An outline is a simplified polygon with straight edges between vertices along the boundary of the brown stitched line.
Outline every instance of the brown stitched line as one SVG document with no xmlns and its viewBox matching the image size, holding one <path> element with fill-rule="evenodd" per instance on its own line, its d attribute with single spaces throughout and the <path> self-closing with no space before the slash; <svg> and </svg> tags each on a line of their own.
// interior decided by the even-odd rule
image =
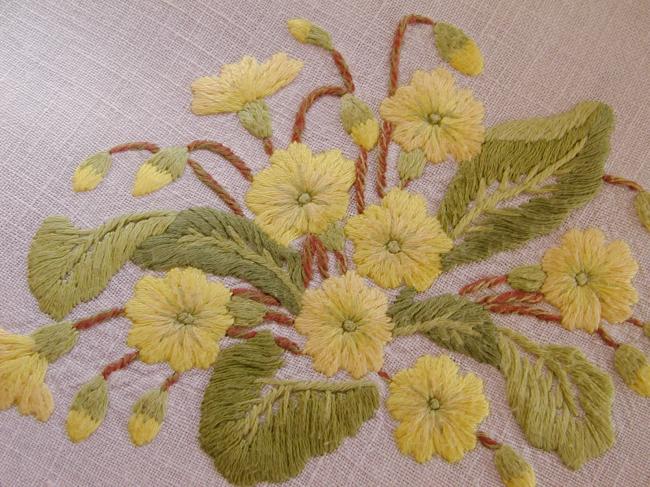
<svg viewBox="0 0 650 487">
<path fill-rule="evenodd" d="M 297 355 L 301 355 L 303 353 L 298 344 L 285 337 L 278 336 L 274 336 L 274 340 L 277 345 L 285 350 Z M 256 331 L 250 331 L 244 327 L 232 326 L 225 332 L 228 337 L 242 339 L 250 339 L 258 335 Z"/>
<path fill-rule="evenodd" d="M 495 450 L 499 449 L 503 445 L 496 440 L 488 436 L 483 432 L 479 431 L 477 434 L 477 438 L 481 444 L 485 447 L 489 449 Z"/>
<path fill-rule="evenodd" d="M 167 391 L 173 385 L 179 381 L 181 373 L 177 372 L 172 373 L 169 377 L 168 376 L 161 386 L 161 390 L 163 391 Z"/>
<path fill-rule="evenodd" d="M 303 240 L 303 248 L 301 260 L 302 260 L 303 278 L 303 284 L 306 289 L 313 278 L 313 254 L 312 241 L 309 235 Z"/>
<path fill-rule="evenodd" d="M 643 191 L 643 187 L 639 184 L 634 181 L 617 176 L 605 174 L 602 179 L 606 182 L 610 184 L 625 187 L 633 191 L 637 191 L 639 192 Z"/>
<path fill-rule="evenodd" d="M 510 304 L 493 304 L 486 306 L 486 309 L 492 312 L 502 314 L 517 314 L 527 316 L 532 316 L 545 321 L 560 323 L 561 321 L 561 316 L 546 311 L 540 308 L 533 307 L 523 304 L 516 305 Z"/>
<path fill-rule="evenodd" d="M 115 308 L 105 311 L 101 312 L 87 318 L 82 319 L 74 323 L 72 327 L 79 331 L 88 329 L 98 324 L 116 317 L 122 316 L 125 312 L 124 308 Z"/>
<path fill-rule="evenodd" d="M 238 156 L 228 147 L 216 141 L 204 140 L 196 140 L 189 143 L 187 146 L 188 151 L 191 152 L 198 150 L 206 150 L 221 156 L 237 169 L 240 174 L 249 182 L 253 182 L 253 175 L 251 170 L 247 163 Z"/>
<path fill-rule="evenodd" d="M 275 343 L 280 347 L 289 352 L 296 355 L 302 355 L 303 353 L 298 344 L 289 339 L 285 337 L 278 336 L 274 336 Z"/>
<path fill-rule="evenodd" d="M 347 93 L 347 91 L 344 87 L 336 86 L 323 86 L 315 89 L 306 96 L 301 103 L 295 117 L 292 135 L 292 142 L 300 142 L 305 128 L 306 120 L 306 114 L 315 102 L 320 98 L 324 96 L 335 96 L 340 97 Z"/>
<path fill-rule="evenodd" d="M 401 19 L 395 32 L 394 36 L 389 60 L 390 64 L 390 69 L 388 95 L 392 96 L 397 89 L 399 82 L 399 65 L 402 45 L 407 28 L 411 25 L 423 24 L 432 26 L 436 23 L 427 17 L 416 15 L 407 15 Z M 392 136 L 393 126 L 385 120 L 382 126 L 382 132 L 379 140 L 378 169 L 376 185 L 376 191 L 379 197 L 383 198 L 386 187 L 387 158 L 388 150 Z"/>
<path fill-rule="evenodd" d="M 635 326 L 643 328 L 644 327 L 644 323 L 639 320 L 639 319 L 632 317 L 628 319 L 625 322 L 629 323 Z"/>
<path fill-rule="evenodd" d="M 612 338 L 602 327 L 599 327 L 596 331 L 596 332 L 603 342 L 607 345 L 615 349 L 617 349 L 620 345 L 617 341 Z"/>
<path fill-rule="evenodd" d="M 317 235 L 311 235 L 312 243 L 312 247 L 314 251 L 316 258 L 317 265 L 319 272 L 323 278 L 323 279 L 327 279 L 329 276 L 329 261 L 327 251 L 324 245 L 320 239 Z"/>
<path fill-rule="evenodd" d="M 258 333 L 254 331 L 250 331 L 248 328 L 237 326 L 230 326 L 226 331 L 226 336 L 233 338 L 245 339 L 249 339 L 255 337 Z"/>
<path fill-rule="evenodd" d="M 280 312 L 268 311 L 264 316 L 264 320 L 274 322 L 281 325 L 288 326 L 293 326 L 294 320 L 292 317 Z"/>
<path fill-rule="evenodd" d="M 246 288 L 232 288 L 231 292 L 233 296 L 238 296 L 256 301 L 260 303 L 272 306 L 279 306 L 280 302 L 276 298 L 256 289 Z"/>
<path fill-rule="evenodd" d="M 269 156 L 273 155 L 274 149 L 272 139 L 269 137 L 263 139 L 263 146 L 265 153 Z"/>
<path fill-rule="evenodd" d="M 459 291 L 459 295 L 464 295 L 472 293 L 480 290 L 489 289 L 495 287 L 499 285 L 507 282 L 507 275 L 500 276 L 494 276 L 482 278 L 463 287 Z"/>
<path fill-rule="evenodd" d="M 245 216 L 242 209 L 234 198 L 209 174 L 199 163 L 192 159 L 188 159 L 187 162 L 194 172 L 200 181 L 204 183 L 208 187 L 238 216 Z"/>
<path fill-rule="evenodd" d="M 485 296 L 475 302 L 482 304 L 494 304 L 517 303 L 522 303 L 533 304 L 540 303 L 544 298 L 544 294 L 537 292 L 529 292 L 517 290 L 512 290 L 496 295 Z"/>
<path fill-rule="evenodd" d="M 388 382 L 392 382 L 390 381 L 392 380 L 390 376 L 385 370 L 382 369 L 378 371 L 379 378 L 380 377 Z"/>
<path fill-rule="evenodd" d="M 155 144 L 143 141 L 134 142 L 118 145 L 110 149 L 108 152 L 112 154 L 134 150 L 146 150 L 152 153 L 158 152 L 161 149 Z"/>
<path fill-rule="evenodd" d="M 343 81 L 345 87 L 350 93 L 354 93 L 355 87 L 352 76 L 349 70 L 349 68 L 343 56 L 340 52 L 335 49 L 332 49 L 331 54 L 334 62 L 340 74 Z"/>
<path fill-rule="evenodd" d="M 354 187 L 355 189 L 355 198 L 357 211 L 359 214 L 364 212 L 365 208 L 365 195 L 366 179 L 368 167 L 368 153 L 364 148 L 360 148 L 359 156 L 356 161 L 355 170 L 356 170 Z"/>
<path fill-rule="evenodd" d="M 335 250 L 334 255 L 338 264 L 340 273 L 343 274 L 347 273 L 348 268 L 347 261 L 345 255 L 340 251 L 336 251 Z"/>
<path fill-rule="evenodd" d="M 139 354 L 138 350 L 124 355 L 124 356 L 117 360 L 108 364 L 102 371 L 102 375 L 105 380 L 113 373 L 117 371 L 125 368 L 131 363 L 136 360 Z"/>
</svg>

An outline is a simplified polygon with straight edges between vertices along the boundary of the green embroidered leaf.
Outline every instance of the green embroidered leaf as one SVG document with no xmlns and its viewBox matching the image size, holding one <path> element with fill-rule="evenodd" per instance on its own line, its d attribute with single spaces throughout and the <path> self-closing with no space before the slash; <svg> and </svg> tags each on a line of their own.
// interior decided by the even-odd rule
<svg viewBox="0 0 650 487">
<path fill-rule="evenodd" d="M 645 191 L 641 191 L 637 193 L 634 202 L 635 206 L 639 220 L 646 229 L 650 232 L 650 192 Z"/>
<path fill-rule="evenodd" d="M 57 320 L 61 320 L 65 316 L 78 304 L 96 297 L 106 286 L 110 279 L 129 259 L 138 245 L 150 236 L 162 233 L 174 219 L 175 212 L 150 212 L 116 218 L 95 229 L 86 230 L 77 228 L 65 217 L 57 216 L 47 218 L 37 232 L 32 242 L 28 257 L 28 280 L 31 291 L 38 301 L 41 310 Z"/>
<path fill-rule="evenodd" d="M 388 313 L 392 318 L 395 324 L 393 335 L 408 335 L 418 332 L 422 333 L 439 345 L 451 350 L 469 355 L 478 361 L 498 366 L 501 360 L 497 339 L 497 333 L 488 313 L 483 307 L 460 296 L 454 295 L 441 295 L 421 301 L 414 301 L 415 291 L 411 289 L 405 289 L 390 307 Z"/>
<path fill-rule="evenodd" d="M 484 259 L 498 252 L 516 248 L 531 239 L 549 233 L 560 225 L 572 210 L 587 203 L 600 189 L 604 163 L 609 150 L 609 139 L 613 126 L 613 115 L 610 107 L 602 103 L 589 101 L 579 104 L 570 111 L 555 116 L 505 123 L 488 130 L 481 153 L 473 159 L 461 164 L 445 195 L 438 214 L 442 226 L 456 242 L 454 249 L 443 256 L 443 265 L 447 270 L 457 265 Z"/>
<path fill-rule="evenodd" d="M 222 351 L 214 365 L 214 370 L 202 403 L 199 435 L 202 449 L 213 458 L 216 469 L 230 482 L 237 485 L 250 485 L 260 482 L 282 482 L 298 474 L 309 458 L 334 451 L 346 437 L 355 434 L 363 423 L 374 415 L 379 399 L 376 386 L 371 381 L 289 381 L 272 379 L 276 372 L 282 365 L 282 349 L 276 345 L 270 333 L 264 332 L 251 339 Z"/>
<path fill-rule="evenodd" d="M 263 291 L 275 297 L 290 311 L 295 312 L 299 310 L 303 287 L 301 260 L 298 252 L 278 244 L 272 240 L 252 221 L 211 208 L 193 208 L 181 212 L 164 234 L 149 238 L 138 248 L 133 257 L 133 261 L 142 267 L 154 270 L 165 270 L 180 266 L 192 266 L 217 276 L 232 276 L 248 281 Z"/>
<path fill-rule="evenodd" d="M 615 442 L 611 414 L 614 390 L 610 376 L 589 362 L 582 352 L 576 348 L 553 345 L 539 345 L 508 329 L 501 329 L 499 344 L 502 356 L 500 367 L 506 379 L 508 401 L 521 428 L 532 445 L 547 451 L 556 451 L 565 464 L 572 469 L 578 469 L 587 461 L 600 455 L 609 449 Z"/>
</svg>

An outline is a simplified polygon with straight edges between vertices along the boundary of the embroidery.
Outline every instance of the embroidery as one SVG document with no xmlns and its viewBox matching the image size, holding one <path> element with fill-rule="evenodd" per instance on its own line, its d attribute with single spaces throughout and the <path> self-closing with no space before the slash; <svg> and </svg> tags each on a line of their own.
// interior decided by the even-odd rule
<svg viewBox="0 0 650 487">
<path fill-rule="evenodd" d="M 452 242 L 442 230 L 438 221 L 427 214 L 427 204 L 423 197 L 393 188 L 382 201 L 381 206 L 374 205 L 366 209 L 364 213 L 350 219 L 345 228 L 346 235 L 355 243 L 354 260 L 361 275 L 370 277 L 382 287 L 393 288 L 405 283 L 421 291 L 427 289 L 441 272 L 440 255 L 452 248 Z"/>
<path fill-rule="evenodd" d="M 627 244 L 621 240 L 605 245 L 604 235 L 599 229 L 590 229 L 583 231 L 573 229 L 564 235 L 561 246 L 547 250 L 542 261 L 542 267 L 547 276 L 541 290 L 547 300 L 562 311 L 562 325 L 569 330 L 580 328 L 593 333 L 598 327 L 601 317 L 611 323 L 618 323 L 627 320 L 632 314 L 631 306 L 637 302 L 638 295 L 631 282 L 638 269 Z"/>
<path fill-rule="evenodd" d="M 306 291 L 303 299 L 301 311 L 295 322 L 296 330 L 308 337 L 304 352 L 314 357 L 314 368 L 328 376 L 332 376 L 340 369 L 345 369 L 355 378 L 363 377 L 370 371 L 377 371 L 382 367 L 384 346 L 390 339 L 393 325 L 386 313 L 388 308 L 387 298 L 379 289 L 366 287 L 360 277 L 351 271 L 341 277 L 330 278 L 324 282 L 320 288 Z"/>
<path fill-rule="evenodd" d="M 638 217 L 643 226 L 650 232 L 650 193 L 645 191 L 640 191 L 635 198 L 634 202 Z"/>
<path fill-rule="evenodd" d="M 146 276 L 136 283 L 134 297 L 129 300 L 125 307 L 126 315 L 132 322 L 127 341 L 128 345 L 140 351 L 140 359 L 146 363 L 167 362 L 175 371 L 182 372 L 192 368 L 208 368 L 214 361 L 218 353 L 218 342 L 225 334 L 227 328 L 233 324 L 233 317 L 228 313 L 227 306 L 231 292 L 220 283 L 208 281 L 204 273 L 197 269 L 191 268 L 180 269 L 176 268 L 171 270 L 162 278 Z"/>
<path fill-rule="evenodd" d="M 154 441 L 165 419 L 170 388 L 187 369 L 214 367 L 201 407 L 200 443 L 224 478 L 237 485 L 284 481 L 300 473 L 308 459 L 333 451 L 376 413 L 380 395 L 373 380 L 281 380 L 274 377 L 283 364 L 282 353 L 311 356 L 314 370 L 328 376 L 344 371 L 356 379 L 379 376 L 390 383 L 386 407 L 398 423 L 394 434 L 400 451 L 422 463 L 437 455 L 454 463 L 479 443 L 494 452 L 495 467 L 507 487 L 535 486 L 534 469 L 512 449 L 476 429 L 489 411 L 480 378 L 461 374 L 451 358 L 425 356 L 392 378 L 384 367 L 384 350 L 391 340 L 418 332 L 442 347 L 495 367 L 504 375 L 509 406 L 531 445 L 556 454 L 573 470 L 608 450 L 614 444 L 612 379 L 575 348 L 536 343 L 509 329 L 496 326 L 491 314 L 517 314 L 592 332 L 613 350 L 614 366 L 626 385 L 641 396 L 650 396 L 650 366 L 644 353 L 611 337 L 599 321 L 629 323 L 650 336 L 650 325 L 631 315 L 638 296 L 631 282 L 638 268 L 625 242 L 606 243 L 600 230 L 569 230 L 559 247 L 548 250 L 539 264 L 516 267 L 504 275 L 485 277 L 462 287 L 458 295 L 446 294 L 417 299 L 440 275 L 458 265 L 482 260 L 557 229 L 572 210 L 587 203 L 605 182 L 635 191 L 638 217 L 650 230 L 648 195 L 638 183 L 603 173 L 613 122 L 612 109 L 597 101 L 582 102 L 560 115 L 502 123 L 485 131 L 483 106 L 468 90 L 457 88 L 452 74 L 443 68 L 416 72 L 408 86 L 399 87 L 399 58 L 406 29 L 413 24 L 431 27 L 440 56 L 459 72 L 475 76 L 483 70 L 483 58 L 475 42 L 456 27 L 411 14 L 399 22 L 391 48 L 388 98 L 381 104 L 382 128 L 368 105 L 354 95 L 355 87 L 349 67 L 327 31 L 304 19 L 291 19 L 287 27 L 296 40 L 322 48 L 330 55 L 343 83 L 314 88 L 300 103 L 287 149 L 273 149 L 271 113 L 265 99 L 295 79 L 303 64 L 281 52 L 260 65 L 252 56 L 222 68 L 219 76 L 198 78 L 192 85 L 192 110 L 199 115 L 236 112 L 242 125 L 262 142 L 270 165 L 257 174 L 229 148 L 216 141 L 196 140 L 184 146 L 161 148 L 149 142 L 123 143 L 89 157 L 79 165 L 72 178 L 74 191 L 93 190 L 109 172 L 114 154 L 134 150 L 152 154 L 137 171 L 133 195 L 153 192 L 180 178 L 187 164 L 228 209 L 196 208 L 121 216 L 91 230 L 78 229 L 65 217 L 48 217 L 34 237 L 28 259 L 29 285 L 41 309 L 58 321 L 23 337 L 0 330 L 0 410 L 15 406 L 20 412 L 47 421 L 55 407 L 45 380 L 48 365 L 75 347 L 79 332 L 124 314 L 133 322 L 126 341 L 134 350 L 111 362 L 79 389 L 70 407 L 66 427 L 69 438 L 76 443 L 92 435 L 103 422 L 109 405 L 110 376 L 137 360 L 147 363 L 167 362 L 173 371 L 160 385 L 141 392 L 126 426 L 134 446 Z M 314 155 L 302 141 L 308 111 L 324 96 L 339 96 L 341 126 L 359 148 L 355 163 L 336 149 Z M 75 322 L 61 321 L 74 307 L 97 296 L 129 259 L 144 270 L 165 271 L 166 275 L 141 277 L 132 298 L 124 305 Z M 451 156 L 459 165 L 436 216 L 428 215 L 426 199 L 405 189 L 423 175 L 427 161 L 439 164 Z M 193 157 L 197 152 L 215 154 L 233 166 L 250 186 L 245 199 L 256 220 L 245 219 L 242 205 Z M 387 189 L 388 149 L 393 136 L 402 149 L 396 164 L 400 187 Z M 366 207 L 365 194 L 373 147 L 378 146 L 375 188 L 382 202 Z M 271 322 L 303 335 L 301 343 L 254 328 Z M 240 279 L 248 284 L 230 289 L 207 275 Z M 391 303 L 390 293 L 365 283 L 362 276 L 387 289 L 405 286 Z M 346 219 L 352 186 L 357 215 Z M 354 270 L 345 255 L 347 237 L 353 245 Z M 221 338 L 238 341 L 228 347 Z"/>
<path fill-rule="evenodd" d="M 328 151 L 314 155 L 306 145 L 292 142 L 286 150 L 276 150 L 270 159 L 271 167 L 255 175 L 250 189 L 246 195 L 246 204 L 256 216 L 255 221 L 261 228 L 280 243 L 285 245 L 301 235 L 324 232 L 330 225 L 344 216 L 347 210 L 349 199 L 348 191 L 354 181 L 354 164 L 351 160 L 344 158 L 338 150 Z"/>
<path fill-rule="evenodd" d="M 401 451 L 421 463 L 426 462 L 435 454 L 450 462 L 456 462 L 462 459 L 466 452 L 472 450 L 476 444 L 476 427 L 487 416 L 489 408 L 488 403 L 483 393 L 483 382 L 473 374 L 459 375 L 457 365 L 447 356 L 443 355 L 438 357 L 424 356 L 419 358 L 414 367 L 398 372 L 390 382 L 390 390 L 386 405 L 391 414 L 400 424 L 393 433 Z"/>
<path fill-rule="evenodd" d="M 407 153 L 416 149 L 423 150 L 428 160 L 433 163 L 440 163 L 450 155 L 458 162 L 470 159 L 480 153 L 485 131 L 483 126 L 484 110 L 483 105 L 474 99 L 469 89 L 456 89 L 453 75 L 443 68 L 439 68 L 430 72 L 416 71 L 409 86 L 399 87 L 392 96 L 381 103 L 380 111 L 383 118 L 394 125 L 393 138 Z"/>
</svg>

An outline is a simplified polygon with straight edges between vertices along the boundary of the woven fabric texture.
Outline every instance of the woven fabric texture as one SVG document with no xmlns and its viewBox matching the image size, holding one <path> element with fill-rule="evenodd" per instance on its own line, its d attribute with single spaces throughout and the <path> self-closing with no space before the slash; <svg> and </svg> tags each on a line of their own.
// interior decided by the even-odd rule
<svg viewBox="0 0 650 487">
<path fill-rule="evenodd" d="M 405 14 L 417 13 L 458 25 L 476 40 L 487 59 L 484 75 L 473 79 L 457 76 L 486 106 L 488 126 L 504 120 L 563 112 L 581 99 L 599 99 L 613 106 L 617 121 L 606 171 L 650 185 L 650 81 L 650 3 L 646 0 L 380 0 L 344 3 L 333 0 L 194 0 L 6 0 L 0 3 L 0 270 L 0 327 L 25 334 L 50 321 L 39 309 L 27 286 L 26 260 L 31 239 L 46 215 L 63 214 L 82 227 L 94 227 L 117 215 L 157 209 L 182 209 L 198 205 L 224 205 L 190 173 L 158 193 L 135 199 L 129 192 L 143 153 L 119 154 L 107 179 L 94 192 L 74 194 L 70 181 L 76 165 L 90 154 L 123 142 L 146 140 L 163 145 L 185 144 L 194 139 L 215 139 L 231 147 L 258 172 L 268 164 L 261 143 L 248 135 L 233 115 L 198 117 L 189 113 L 190 82 L 248 54 L 262 60 L 281 50 L 306 62 L 298 80 L 269 99 L 276 148 L 289 142 L 294 113 L 303 95 L 316 86 L 341 83 L 330 57 L 316 47 L 300 45 L 286 31 L 286 19 L 305 16 L 327 29 L 350 65 L 360 97 L 376 111 L 386 93 L 390 42 L 398 19 Z M 57 404 L 53 416 L 44 424 L 11 410 L 0 413 L 0 486 L 177 486 L 226 485 L 197 443 L 199 407 L 210 371 L 191 371 L 170 392 L 168 417 L 156 441 L 138 449 L 130 443 L 126 427 L 132 405 L 143 391 L 161 382 L 168 373 L 167 367 L 137 364 L 111 377 L 110 408 L 104 424 L 88 441 L 74 445 L 67 440 L 63 423 L 74 392 L 105 364 L 125 354 L 128 322 L 124 317 L 83 333 L 75 350 L 50 367 L 47 380 Z M 499 440 L 514 446 L 535 468 L 541 486 L 609 486 L 650 485 L 650 401 L 631 392 L 614 372 L 612 351 L 595 337 L 522 317 L 495 316 L 496 323 L 513 328 L 542 343 L 561 343 L 580 347 L 592 361 L 614 375 L 616 394 L 613 414 L 617 439 L 614 448 L 576 473 L 565 468 L 556 455 L 530 448 L 506 403 L 503 377 L 496 369 L 452 353 L 462 369 L 482 376 L 492 411 L 481 428 Z M 332 455 L 316 458 L 288 485 L 331 486 L 494 486 L 500 484 L 489 450 L 479 447 L 454 466 L 435 458 L 422 466 L 400 454 L 391 436 L 395 425 L 383 405 L 376 416 Z M 650 318 L 650 236 L 635 219 L 632 192 L 608 185 L 586 208 L 576 211 L 559 230 L 516 251 L 498 255 L 486 262 L 460 267 L 438 279 L 428 294 L 454 292 L 475 278 L 504 273 L 516 265 L 537 262 L 568 228 L 601 227 L 608 237 L 628 240 L 641 269 L 634 282 L 641 296 L 634 315 Z M 304 139 L 314 151 L 338 147 L 352 159 L 358 153 L 339 124 L 337 99 L 321 100 L 309 114 Z M 440 66 L 429 27 L 409 28 L 404 44 L 400 83 L 406 83 L 415 69 Z M 128 263 L 95 301 L 76 307 L 71 316 L 76 319 L 126 302 L 143 271 Z M 385 369 L 392 374 L 413 364 L 419 355 L 443 351 L 424 337 L 398 338 L 386 348 Z M 411 190 L 424 193 L 433 212 L 456 168 L 448 163 L 428 167 L 424 178 L 411 185 Z M 248 185 L 236 171 L 214 155 L 200 153 L 195 158 L 241 202 Z M 287 357 L 281 377 L 316 378 L 307 358 Z M 650 355 L 650 345 L 634 327 L 608 327 L 615 339 L 631 342 Z M 390 152 L 389 182 L 395 185 L 396 146 Z M 303 341 L 292 331 L 275 327 L 278 333 Z M 374 176 L 375 154 L 370 155 L 370 181 Z M 383 397 L 387 389 L 375 375 Z"/>
</svg>

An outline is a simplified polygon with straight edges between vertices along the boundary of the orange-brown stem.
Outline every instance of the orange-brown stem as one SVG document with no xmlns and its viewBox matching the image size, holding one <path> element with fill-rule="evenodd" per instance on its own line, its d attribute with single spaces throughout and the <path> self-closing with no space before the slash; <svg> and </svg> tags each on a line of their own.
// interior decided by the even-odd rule
<svg viewBox="0 0 650 487">
<path fill-rule="evenodd" d="M 188 151 L 206 150 L 222 157 L 232 165 L 247 181 L 252 182 L 253 178 L 253 173 L 248 165 L 228 147 L 216 141 L 204 140 L 196 140 L 191 142 L 187 145 Z"/>
<path fill-rule="evenodd" d="M 377 172 L 377 178 L 375 188 L 377 195 L 381 198 L 383 198 L 387 184 L 387 162 L 388 150 L 390 143 L 393 128 L 391 123 L 384 121 L 382 125 L 382 131 L 379 138 L 378 145 L 378 156 L 377 161 L 378 165 Z"/>
<path fill-rule="evenodd" d="M 488 436 L 483 432 L 479 431 L 477 434 L 477 438 L 482 445 L 487 448 L 493 450 L 498 449 L 503 445 L 496 440 Z"/>
<path fill-rule="evenodd" d="M 244 216 L 243 210 L 234 198 L 197 162 L 192 159 L 188 159 L 188 165 L 191 167 L 198 179 L 214 192 L 230 209 L 234 213 L 239 216 Z"/>
<path fill-rule="evenodd" d="M 154 153 L 158 152 L 160 149 L 158 145 L 148 142 L 141 141 L 137 142 L 134 142 L 122 144 L 115 146 L 108 151 L 110 154 L 114 154 L 122 152 L 131 151 L 136 151 L 145 150 Z"/>
<path fill-rule="evenodd" d="M 250 339 L 258 335 L 256 331 L 248 330 L 247 328 L 235 326 L 231 326 L 226 333 L 227 337 L 242 339 Z M 274 336 L 274 340 L 277 345 L 285 350 L 297 355 L 301 355 L 302 351 L 297 343 L 285 337 L 278 336 Z"/>
<path fill-rule="evenodd" d="M 644 323 L 638 319 L 633 317 L 630 318 L 625 321 L 635 326 L 643 328 L 644 327 Z"/>
<path fill-rule="evenodd" d="M 117 371 L 125 368 L 134 361 L 138 358 L 139 352 L 135 351 L 125 354 L 124 356 L 117 360 L 108 364 L 102 371 L 102 375 L 105 380 L 113 373 Z"/>
<path fill-rule="evenodd" d="M 340 251 L 335 251 L 334 254 L 336 260 L 338 264 L 340 273 L 344 274 L 347 272 L 348 268 L 347 261 L 344 253 Z"/>
<path fill-rule="evenodd" d="M 460 289 L 459 294 L 462 295 L 470 294 L 481 290 L 488 289 L 495 287 L 499 285 L 507 282 L 507 275 L 500 276 L 493 276 L 480 279 L 465 286 Z"/>
<path fill-rule="evenodd" d="M 338 86 L 324 86 L 315 89 L 306 96 L 301 103 L 295 117 L 292 135 L 292 142 L 300 142 L 305 128 L 306 120 L 306 114 L 316 101 L 322 97 L 327 96 L 335 96 L 340 97 L 348 92 L 346 88 Z"/>
<path fill-rule="evenodd" d="M 294 322 L 293 316 L 292 317 L 280 312 L 270 311 L 264 315 L 264 320 L 274 322 L 286 326 L 293 326 Z"/>
<path fill-rule="evenodd" d="M 168 376 L 161 386 L 161 390 L 163 391 L 167 391 L 173 385 L 179 381 L 181 373 L 177 372 L 172 373 L 169 377 Z"/>
<path fill-rule="evenodd" d="M 355 195 L 356 209 L 359 214 L 364 212 L 365 208 L 365 195 L 366 179 L 368 167 L 368 153 L 365 149 L 361 148 L 356 163 L 356 170 L 354 187 L 355 191 Z"/>
<path fill-rule="evenodd" d="M 254 338 L 257 334 L 257 332 L 245 327 L 237 326 L 230 326 L 226 331 L 226 336 L 231 338 L 246 339 Z"/>
<path fill-rule="evenodd" d="M 247 288 L 232 288 L 231 292 L 233 296 L 238 296 L 246 298 L 271 306 L 279 306 L 280 302 L 276 298 L 261 291 L 257 289 Z"/>
<path fill-rule="evenodd" d="M 263 146 L 265 153 L 269 156 L 273 155 L 274 150 L 274 146 L 271 138 L 269 137 L 263 139 Z"/>
<path fill-rule="evenodd" d="M 615 349 L 617 349 L 620 345 L 617 341 L 612 338 L 602 327 L 599 327 L 596 331 L 596 332 L 603 342 L 607 345 Z"/>
<path fill-rule="evenodd" d="M 355 87 L 352 76 L 349 70 L 349 68 L 342 54 L 338 50 L 332 49 L 331 53 L 333 60 L 343 80 L 344 85 L 347 91 L 351 93 L 355 92 Z"/>
<path fill-rule="evenodd" d="M 329 260 L 327 250 L 322 242 L 318 236 L 313 234 L 308 237 L 312 239 L 312 247 L 316 260 L 317 265 L 319 272 L 323 279 L 327 279 L 329 276 Z"/>
<path fill-rule="evenodd" d="M 79 331 L 88 329 L 98 324 L 111 319 L 118 317 L 123 316 L 125 312 L 124 308 L 114 308 L 77 321 L 72 326 Z"/>
<path fill-rule="evenodd" d="M 312 240 L 308 234 L 303 241 L 302 257 L 301 258 L 302 262 L 303 278 L 303 284 L 306 289 L 313 278 L 313 257 L 314 252 Z"/>
<path fill-rule="evenodd" d="M 391 380 L 391 376 L 384 370 L 382 369 L 378 371 L 379 378 L 380 377 L 390 383 L 392 379 Z"/>
<path fill-rule="evenodd" d="M 549 312 L 540 308 L 533 307 L 525 304 L 491 304 L 484 307 L 489 311 L 501 314 L 515 314 L 527 316 L 532 316 L 545 321 L 561 323 L 561 316 Z"/>
<path fill-rule="evenodd" d="M 508 303 L 533 304 L 539 303 L 543 301 L 544 297 L 543 293 L 533 292 L 528 292 L 517 290 L 512 290 L 496 295 L 485 296 L 476 301 L 478 304 L 504 304 Z"/>
<path fill-rule="evenodd" d="M 643 191 L 643 187 L 639 184 L 634 181 L 617 176 L 607 174 L 603 176 L 603 180 L 608 183 L 614 185 L 625 187 L 633 191 L 637 191 L 638 192 Z"/>
</svg>

